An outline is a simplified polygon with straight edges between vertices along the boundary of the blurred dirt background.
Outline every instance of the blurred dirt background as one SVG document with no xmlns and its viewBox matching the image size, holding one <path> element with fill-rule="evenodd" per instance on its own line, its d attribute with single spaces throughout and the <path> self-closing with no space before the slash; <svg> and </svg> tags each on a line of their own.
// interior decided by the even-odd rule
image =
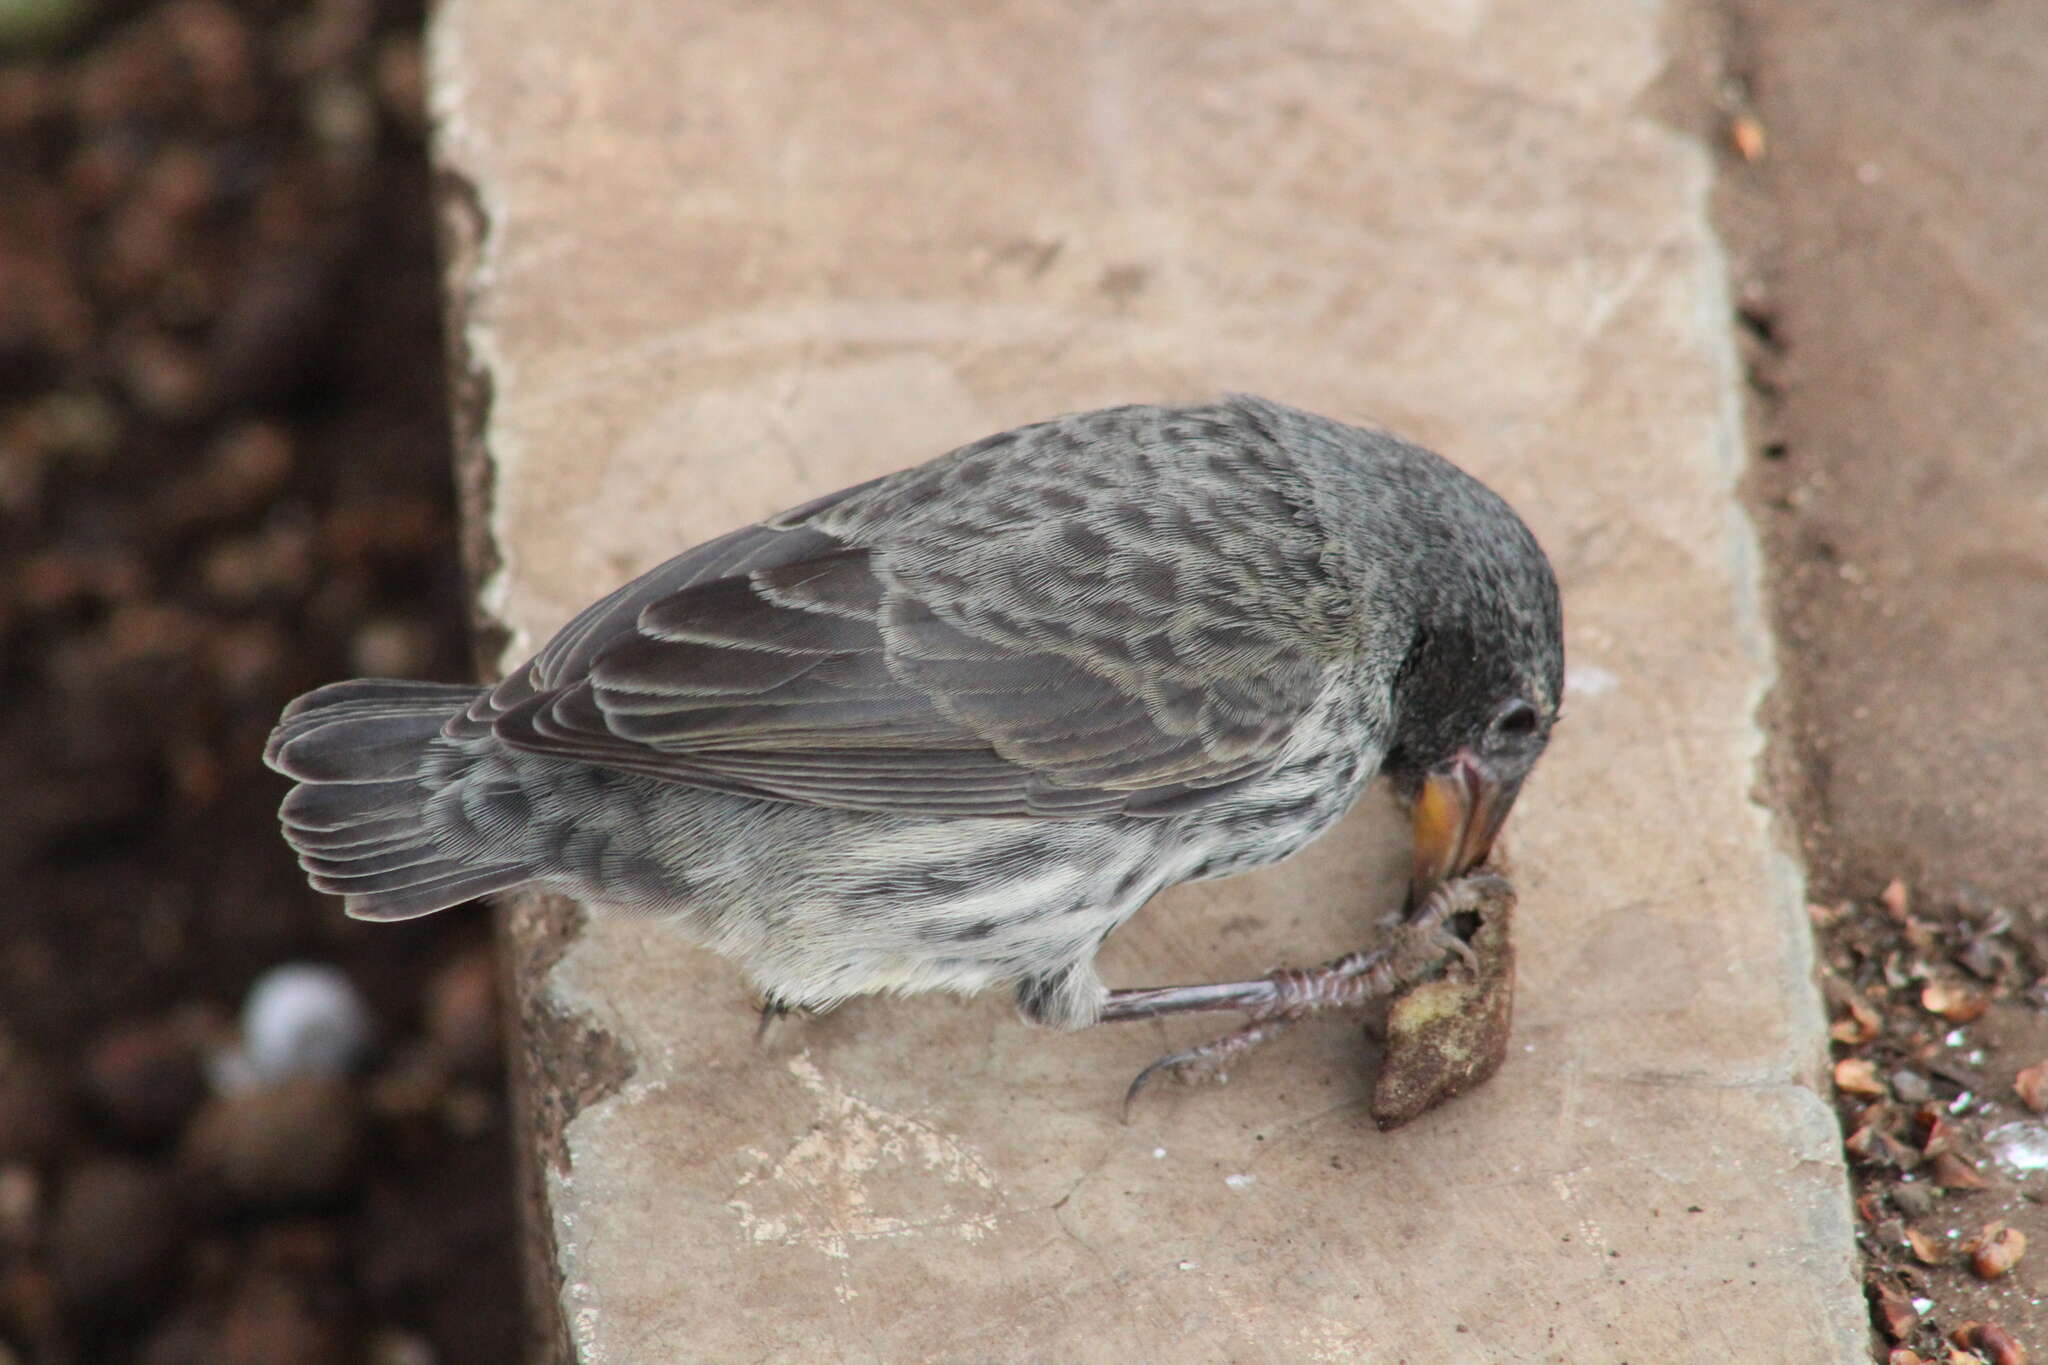
<svg viewBox="0 0 2048 1365">
<path fill-rule="evenodd" d="M 508 1136 L 486 916 L 472 910 L 393 927 L 352 924 L 305 887 L 274 831 L 284 784 L 259 764 L 262 740 L 285 700 L 314 684 L 361 672 L 457 678 L 470 673 L 454 535 L 438 295 L 425 158 L 417 2 L 169 0 L 67 4 L 41 0 L 0 9 L 0 799 L 0 1362 L 376 1362 L 387 1365 L 512 1361 L 522 1340 Z M 368 1006 L 372 1041 L 353 1071 L 227 1092 L 210 1081 L 252 982 L 278 963 L 338 965 Z"/>
</svg>

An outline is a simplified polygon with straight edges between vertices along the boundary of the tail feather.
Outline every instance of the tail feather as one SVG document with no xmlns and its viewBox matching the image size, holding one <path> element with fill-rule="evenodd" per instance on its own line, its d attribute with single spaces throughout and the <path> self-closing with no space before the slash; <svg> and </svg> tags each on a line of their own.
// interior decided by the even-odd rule
<svg viewBox="0 0 2048 1365">
<path fill-rule="evenodd" d="M 346 887 L 317 887 L 344 895 L 345 912 L 353 918 L 375 921 L 395 921 L 416 918 L 476 897 L 508 889 L 529 880 L 525 869 L 493 867 L 471 870 L 441 879 L 421 882 L 409 888 L 366 895 L 357 893 Z"/>
<path fill-rule="evenodd" d="M 287 814 L 285 820 L 292 833 L 293 844 L 304 854 L 328 856 L 357 852 L 368 854 L 411 841 L 419 832 L 418 820 L 403 815 L 383 817 L 372 815 L 338 829 L 317 828 L 294 820 Z"/>
<path fill-rule="evenodd" d="M 423 838 L 416 839 L 371 852 L 317 853 L 301 849 L 300 864 L 310 874 L 337 884 L 346 883 L 345 890 L 356 893 L 370 893 L 385 885 L 403 886 L 418 879 L 417 868 L 429 867 L 431 876 L 446 875 L 448 858 Z"/>
<path fill-rule="evenodd" d="M 299 698 L 286 709 L 265 750 L 268 765 L 298 782 L 279 809 L 285 834 L 314 888 L 343 896 L 348 914 L 364 919 L 393 920 L 414 917 L 529 880 L 532 871 L 515 860 L 493 859 L 473 846 L 442 847 L 426 807 L 431 796 L 450 781 L 458 781 L 463 759 L 457 753 L 451 779 L 447 752 L 440 753 L 434 787 L 421 780 L 429 748 L 481 692 L 475 687 L 362 678 L 325 687 Z"/>
<path fill-rule="evenodd" d="M 325 685 L 300 696 L 287 706 L 280 720 L 288 721 L 305 714 L 344 704 L 387 702 L 416 704 L 445 703 L 445 710 L 450 713 L 464 709 L 486 689 L 473 685 L 376 678 L 360 678 Z"/>
<path fill-rule="evenodd" d="M 425 742 L 437 736 L 450 713 L 445 710 L 397 710 L 386 704 L 372 703 L 365 709 L 347 702 L 334 708 L 326 722 L 310 724 L 281 740 L 265 758 L 277 770 L 304 783 L 372 783 L 414 777 Z"/>
<path fill-rule="evenodd" d="M 404 819 L 416 825 L 423 793 L 415 780 L 398 780 L 370 784 L 303 784 L 292 788 L 280 809 L 280 817 L 289 832 L 298 830 L 340 834 L 394 819 Z"/>
</svg>

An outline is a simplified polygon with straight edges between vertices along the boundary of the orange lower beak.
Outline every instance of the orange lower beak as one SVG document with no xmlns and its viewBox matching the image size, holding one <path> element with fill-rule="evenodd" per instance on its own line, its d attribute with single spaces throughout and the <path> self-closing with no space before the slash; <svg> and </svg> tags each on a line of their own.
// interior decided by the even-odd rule
<svg viewBox="0 0 2048 1365">
<path fill-rule="evenodd" d="M 1409 904 L 1419 905 L 1442 884 L 1484 864 L 1518 794 L 1522 778 L 1503 781 L 1468 751 L 1459 753 L 1449 764 L 1426 777 L 1412 810 L 1413 864 Z"/>
</svg>

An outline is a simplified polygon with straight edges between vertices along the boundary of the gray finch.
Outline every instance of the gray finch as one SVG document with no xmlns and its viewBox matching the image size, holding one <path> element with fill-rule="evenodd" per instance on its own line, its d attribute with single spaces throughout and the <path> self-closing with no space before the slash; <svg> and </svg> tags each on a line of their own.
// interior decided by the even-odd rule
<svg viewBox="0 0 2048 1365">
<path fill-rule="evenodd" d="M 837 492 L 689 550 L 593 604 L 495 688 L 362 679 L 316 689 L 285 710 L 265 757 L 293 786 L 280 817 L 310 881 L 363 919 L 403 919 L 527 883 L 628 912 L 657 915 L 741 965 L 776 1006 L 824 1008 L 855 994 L 1011 986 L 1029 1018 L 1070 1029 L 1096 1023 L 1110 998 L 1093 966 L 1099 944 L 1163 887 L 1274 863 L 1322 833 L 1382 773 L 1413 814 L 1417 900 L 1481 864 L 1557 717 L 1563 674 L 1560 597 L 1545 554 L 1504 501 L 1439 456 L 1396 439 L 1254 397 L 1203 407 L 1132 406 L 1072 415 L 991 436 L 920 466 Z"/>
</svg>

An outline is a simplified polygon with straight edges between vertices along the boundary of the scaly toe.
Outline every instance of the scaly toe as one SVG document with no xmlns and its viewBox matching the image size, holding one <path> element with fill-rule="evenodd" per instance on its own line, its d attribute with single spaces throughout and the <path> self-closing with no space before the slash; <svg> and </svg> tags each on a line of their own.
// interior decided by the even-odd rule
<svg viewBox="0 0 2048 1365">
<path fill-rule="evenodd" d="M 1295 1021 L 1292 1016 L 1277 1015 L 1262 1019 L 1256 1019 L 1239 1029 L 1193 1048 L 1161 1057 L 1142 1070 L 1133 1080 L 1125 1095 L 1123 1110 L 1124 1121 L 1128 1124 L 1133 1105 L 1139 1094 L 1162 1075 L 1170 1073 L 1188 1083 L 1228 1081 L 1227 1067 L 1236 1058 L 1262 1045 L 1290 1027 Z"/>
</svg>

